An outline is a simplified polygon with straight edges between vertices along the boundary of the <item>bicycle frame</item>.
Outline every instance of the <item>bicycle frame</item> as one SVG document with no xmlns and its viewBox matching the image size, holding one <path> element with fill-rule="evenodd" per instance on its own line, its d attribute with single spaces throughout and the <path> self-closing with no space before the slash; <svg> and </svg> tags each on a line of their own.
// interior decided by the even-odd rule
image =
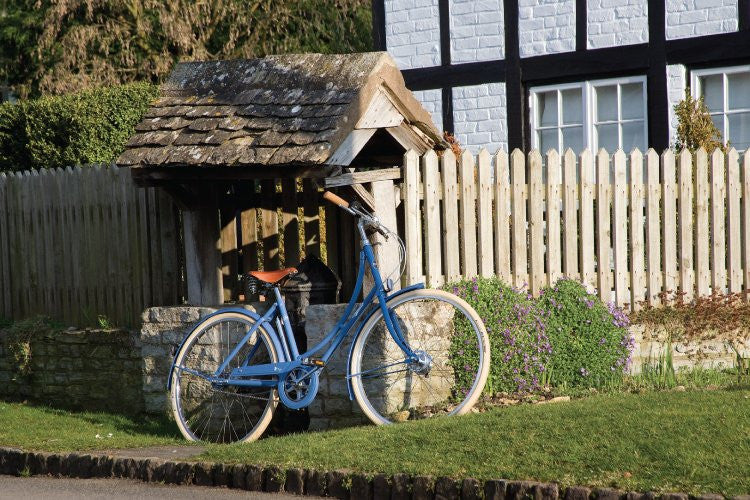
<svg viewBox="0 0 750 500">
<path fill-rule="evenodd" d="M 353 293 L 341 318 L 320 342 L 304 353 L 300 354 L 292 331 L 284 301 L 278 288 L 274 288 L 275 301 L 261 317 L 241 308 L 225 308 L 213 314 L 229 311 L 241 312 L 253 318 L 255 323 L 212 376 L 207 376 L 183 367 L 181 369 L 202 377 L 215 384 L 250 387 L 273 387 L 290 372 L 302 366 L 319 370 L 324 366 L 309 363 L 311 358 L 326 364 L 348 335 L 357 321 L 369 318 L 376 310 L 371 307 L 376 299 L 382 312 L 389 332 L 397 344 L 404 352 L 406 361 L 418 360 L 416 356 L 406 343 L 398 323 L 394 320 L 387 306 L 388 300 L 408 291 L 425 287 L 421 283 L 406 288 L 387 296 L 374 254 L 361 219 L 357 224 L 362 242 L 357 277 Z M 249 366 L 245 363 L 231 371 L 229 377 L 220 376 L 242 348 L 261 327 L 267 331 L 279 356 L 278 362 Z M 374 281 L 374 287 L 357 307 L 357 298 L 362 290 L 365 273 L 368 267 Z M 176 367 L 173 363 L 167 385 L 171 387 L 172 373 Z M 275 376 L 274 380 L 249 378 Z M 245 359 L 248 360 L 254 352 L 254 347 Z M 273 326 L 274 319 L 279 331 L 278 334 Z M 322 351 L 319 357 L 314 356 Z"/>
</svg>

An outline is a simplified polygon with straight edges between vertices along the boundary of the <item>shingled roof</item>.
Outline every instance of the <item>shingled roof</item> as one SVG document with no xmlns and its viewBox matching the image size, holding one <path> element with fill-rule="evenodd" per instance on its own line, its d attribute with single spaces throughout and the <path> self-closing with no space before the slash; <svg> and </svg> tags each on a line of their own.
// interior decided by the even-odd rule
<svg viewBox="0 0 750 500">
<path fill-rule="evenodd" d="M 269 56 L 261 59 L 179 63 L 161 89 L 161 96 L 153 103 L 117 161 L 119 165 L 139 168 L 193 166 L 346 165 L 353 155 L 341 154 L 340 150 L 361 150 L 362 145 L 353 145 L 351 136 L 355 129 L 388 129 L 397 137 L 408 137 L 427 148 L 444 147 L 440 131 L 436 129 L 429 115 L 406 88 L 401 74 L 389 54 L 378 52 L 343 55 L 312 54 Z"/>
</svg>

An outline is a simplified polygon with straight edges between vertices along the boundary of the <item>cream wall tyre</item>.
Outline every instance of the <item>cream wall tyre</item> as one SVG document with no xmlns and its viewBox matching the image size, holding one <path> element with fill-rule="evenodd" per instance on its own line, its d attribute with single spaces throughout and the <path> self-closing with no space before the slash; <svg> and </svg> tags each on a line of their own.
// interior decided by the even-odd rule
<svg viewBox="0 0 750 500">
<path fill-rule="evenodd" d="M 238 343 L 257 321 L 250 316 L 236 312 L 226 312 L 209 317 L 195 327 L 182 346 L 175 359 L 175 368 L 172 375 L 170 398 L 173 414 L 181 433 L 188 440 L 218 443 L 245 442 L 259 438 L 270 422 L 278 401 L 276 387 L 251 388 L 212 384 L 204 377 L 213 375 Z M 267 331 L 260 327 L 242 348 L 227 368 L 225 375 L 232 369 L 240 366 L 247 358 L 250 365 L 278 362 L 278 355 Z"/>
<path fill-rule="evenodd" d="M 419 356 L 417 361 L 409 362 L 386 328 L 384 317 L 380 309 L 367 321 L 355 340 L 349 367 L 353 392 L 362 410 L 372 422 L 379 425 L 408 420 L 414 420 L 446 415 L 461 415 L 470 411 L 482 393 L 488 377 L 490 359 L 489 340 L 482 320 L 469 304 L 457 296 L 441 290 L 425 289 L 407 292 L 390 300 L 387 305 L 393 313 L 410 347 Z"/>
</svg>

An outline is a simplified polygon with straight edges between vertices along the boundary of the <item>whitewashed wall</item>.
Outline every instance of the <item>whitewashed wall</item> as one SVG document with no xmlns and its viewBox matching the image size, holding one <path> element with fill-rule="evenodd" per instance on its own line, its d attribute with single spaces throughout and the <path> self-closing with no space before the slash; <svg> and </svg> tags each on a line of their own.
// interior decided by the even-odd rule
<svg viewBox="0 0 750 500">
<path fill-rule="evenodd" d="M 647 0 L 587 0 L 587 40 L 588 48 L 600 48 L 631 44 L 648 43 L 648 9 Z"/>
<path fill-rule="evenodd" d="M 441 64 L 440 48 L 439 12 L 437 0 L 385 0 L 386 44 L 388 52 L 396 61 L 400 69 L 435 66 Z"/>
<path fill-rule="evenodd" d="M 575 50 L 576 25 L 575 6 L 575 0 L 519 0 L 519 47 L 521 57 L 527 57 Z"/>
<path fill-rule="evenodd" d="M 451 59 L 453 63 L 463 63 L 501 59 L 504 58 L 504 20 L 501 0 L 450 0 L 449 7 L 451 15 Z"/>
<path fill-rule="evenodd" d="M 435 90 L 418 91 L 414 92 L 415 97 L 419 100 L 426 110 L 431 114 L 433 121 L 438 129 L 442 131 L 443 130 L 442 109 L 442 93 L 440 89 L 433 89 Z"/>
<path fill-rule="evenodd" d="M 489 151 L 493 152 L 501 148 L 507 150 L 506 88 L 504 82 L 472 86 L 453 88 L 454 127 L 456 137 L 461 145 L 473 152 L 477 153 L 480 147 L 486 147 Z"/>
<path fill-rule="evenodd" d="M 441 64 L 438 0 L 385 0 L 387 49 L 402 69 L 435 66 Z M 451 61 L 456 64 L 501 59 L 505 57 L 504 42 L 504 16 L 502 0 L 448 0 L 451 16 Z M 507 146 L 505 84 L 453 88 L 454 123 L 456 135 L 461 143 L 473 151 L 487 144 L 491 148 Z M 521 58 L 575 50 L 576 27 L 575 0 L 519 0 L 519 47 Z M 590 49 L 648 42 L 648 0 L 587 0 L 587 44 Z M 666 34 L 669 39 L 737 31 L 738 27 L 738 0 L 665 0 Z M 670 136 L 673 143 L 676 127 L 673 106 L 682 99 L 687 82 L 685 68 L 679 64 L 667 67 Z M 443 129 L 441 90 L 416 92 L 417 97 L 431 114 L 438 128 Z"/>
<path fill-rule="evenodd" d="M 677 119 L 674 111 L 674 107 L 679 101 L 683 99 L 687 83 L 686 70 L 684 65 L 677 64 L 673 65 L 668 65 L 666 69 L 667 73 L 667 81 L 669 108 L 669 118 L 670 144 L 675 143 L 677 124 Z"/>
<path fill-rule="evenodd" d="M 674 39 L 738 31 L 738 0 L 666 0 L 666 39 Z"/>
</svg>

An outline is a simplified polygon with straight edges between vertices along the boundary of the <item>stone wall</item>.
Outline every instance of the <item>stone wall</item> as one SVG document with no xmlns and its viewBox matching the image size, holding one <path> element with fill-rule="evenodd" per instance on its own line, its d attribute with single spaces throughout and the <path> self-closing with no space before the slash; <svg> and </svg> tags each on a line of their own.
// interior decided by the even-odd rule
<svg viewBox="0 0 750 500">
<path fill-rule="evenodd" d="M 0 398 L 28 400 L 62 408 L 135 414 L 139 413 L 162 414 L 170 411 L 166 383 L 173 356 L 185 336 L 200 317 L 213 313 L 215 308 L 187 307 L 157 307 L 146 310 L 143 315 L 143 326 L 140 332 L 121 330 L 80 330 L 41 335 L 32 342 L 31 374 L 25 377 L 18 374 L 11 359 L 6 339 L 0 340 Z M 347 362 L 351 338 L 333 356 L 321 377 L 319 395 L 309 409 L 310 430 L 321 430 L 369 423 L 356 402 L 349 399 L 346 381 Z M 671 346 L 675 369 L 699 366 L 706 368 L 735 367 L 735 353 L 722 340 L 710 340 L 697 344 L 675 344 Z M 630 371 L 638 373 L 644 363 L 656 362 L 665 355 L 667 345 L 657 332 L 647 330 L 642 327 L 631 327 L 637 342 Z M 345 309 L 345 304 L 308 306 L 305 332 L 310 346 L 319 342 L 336 322 Z M 741 350 L 743 356 L 750 357 L 750 338 Z M 265 307 L 261 303 L 245 306 L 249 310 L 261 310 Z"/>
<path fill-rule="evenodd" d="M 349 399 L 346 377 L 348 355 L 352 340 L 350 336 L 345 341 L 333 355 L 321 376 L 318 396 L 309 408 L 310 430 L 323 430 L 365 424 L 370 422 L 361 411 L 357 403 Z M 346 304 L 334 304 L 330 305 L 311 305 L 307 310 L 306 333 L 309 346 L 313 346 L 321 341 L 333 327 L 346 309 Z"/>
<path fill-rule="evenodd" d="M 170 412 L 171 408 L 166 387 L 167 381 L 173 358 L 182 341 L 199 319 L 216 311 L 216 308 L 184 306 L 174 307 L 155 307 L 147 309 L 143 314 L 142 319 L 143 323 L 140 333 L 140 339 L 142 346 L 143 368 L 143 389 L 144 409 L 147 413 L 156 414 L 162 414 Z M 252 304 L 243 307 L 248 310 L 255 311 L 262 306 L 258 304 Z"/>
<path fill-rule="evenodd" d="M 136 414 L 145 410 L 142 395 L 142 368 L 141 345 L 138 334 L 125 330 L 75 330 L 41 334 L 31 341 L 31 371 L 27 376 L 19 373 L 8 349 L 8 340 L 4 336 L 0 341 L 0 398 L 22 399 L 61 408 Z"/>
</svg>

